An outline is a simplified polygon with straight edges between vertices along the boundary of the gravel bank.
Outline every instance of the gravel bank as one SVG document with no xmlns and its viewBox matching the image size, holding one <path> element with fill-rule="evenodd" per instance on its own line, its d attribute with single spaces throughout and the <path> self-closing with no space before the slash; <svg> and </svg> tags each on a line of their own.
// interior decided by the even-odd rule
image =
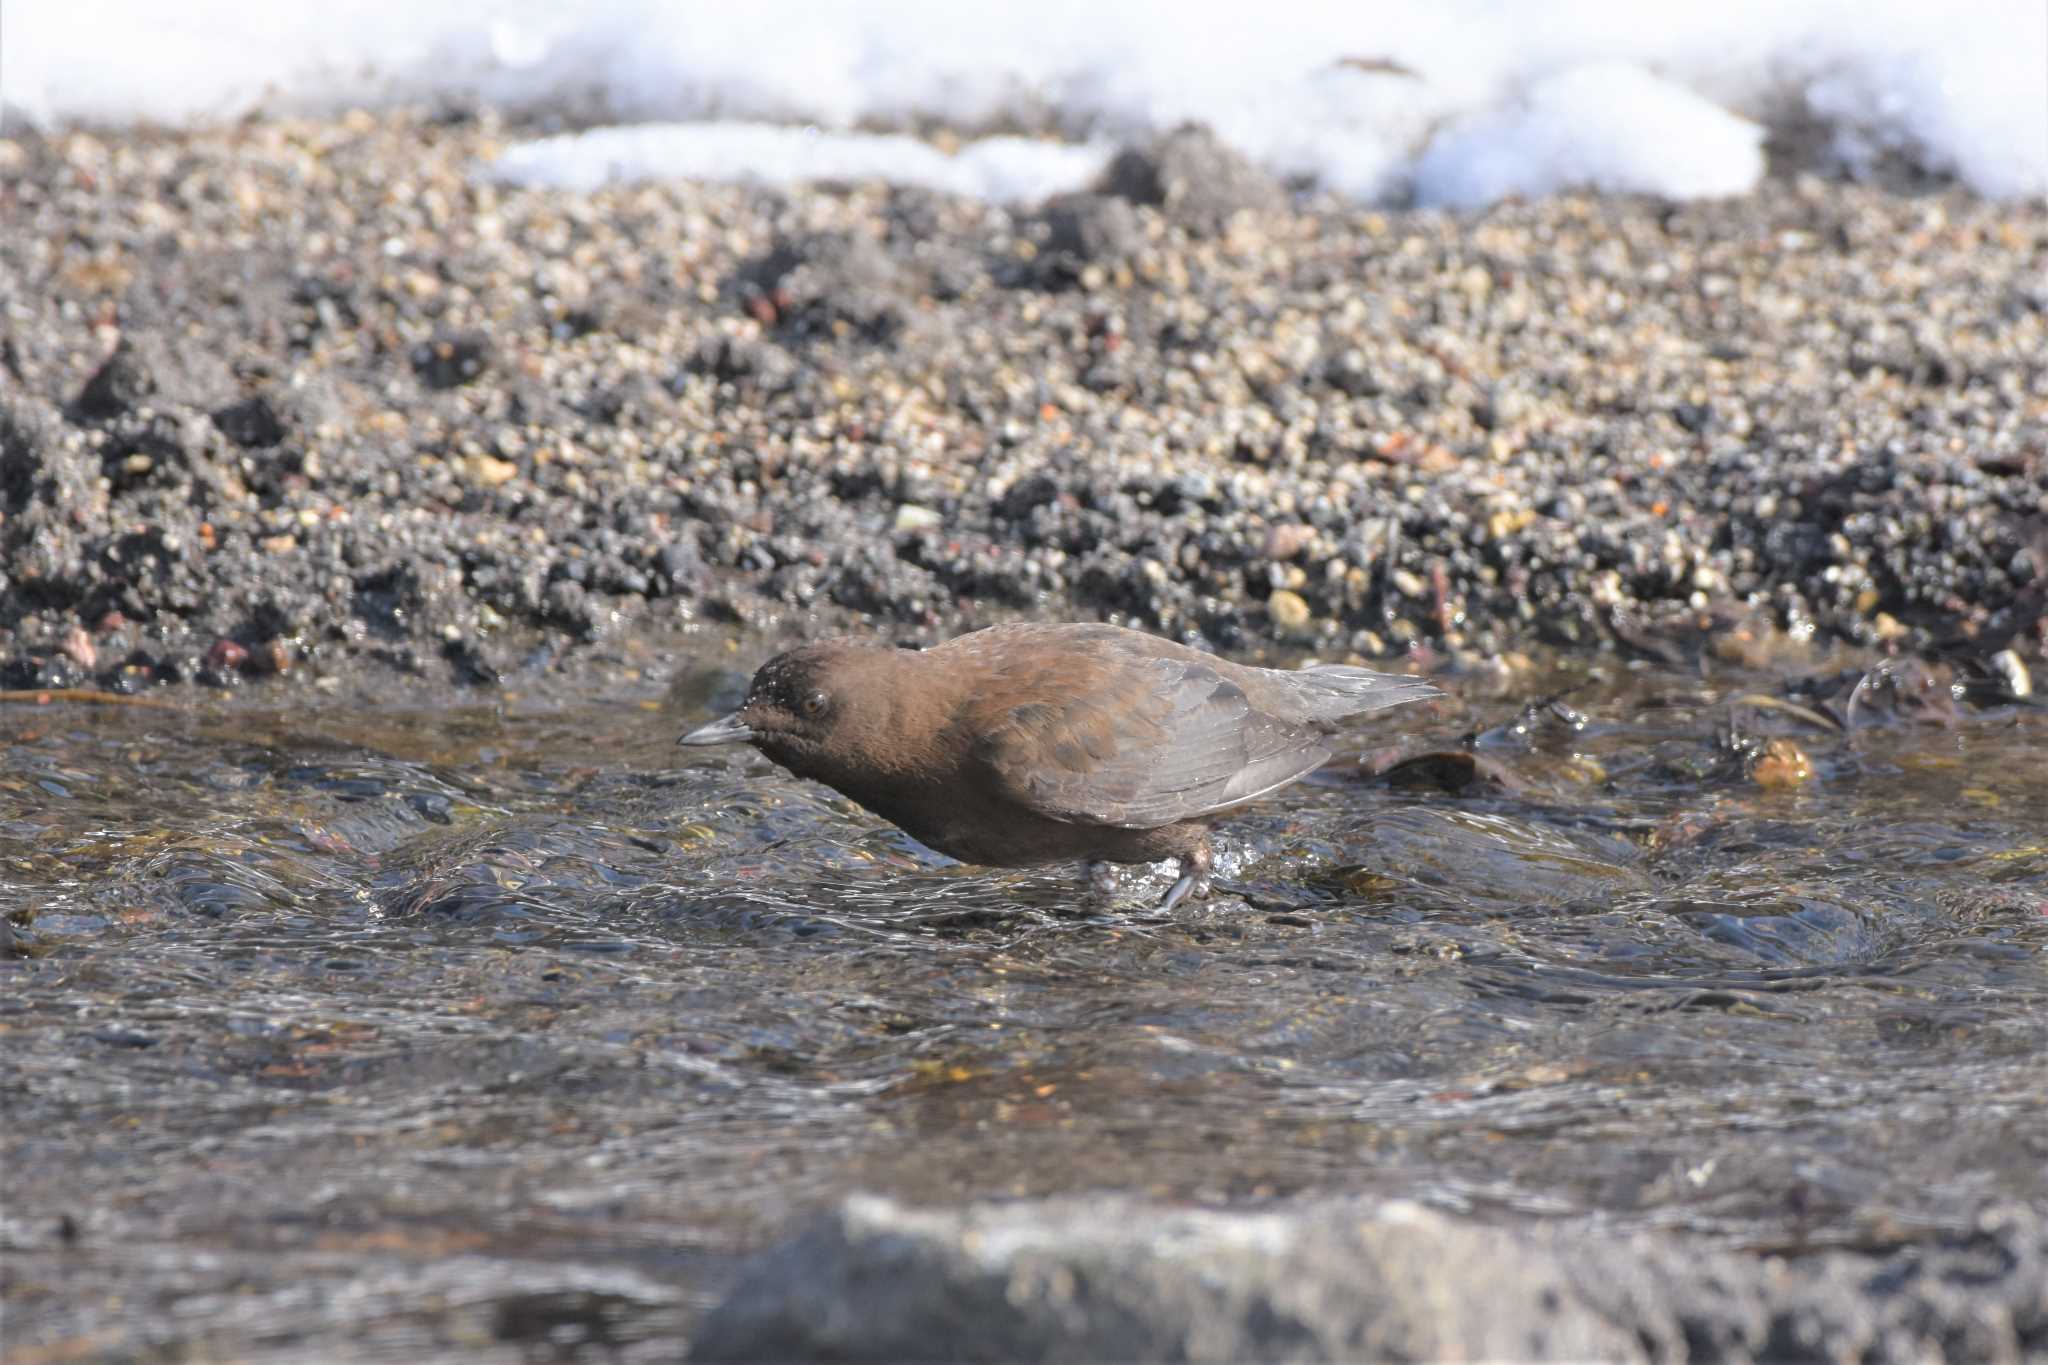
<svg viewBox="0 0 2048 1365">
<path fill-rule="evenodd" d="M 0 683 L 17 688 L 338 676 L 368 661 L 463 684 L 604 653 L 562 647 L 695 622 L 807 633 L 843 626 L 930 637 L 1011 615 L 1111 618 L 1241 651 L 1277 642 L 1375 656 L 1417 647 L 1476 657 L 1542 643 L 1676 655 L 1803 640 L 2042 649 L 2048 615 L 2048 207 L 1791 178 L 1743 200 L 1688 205 L 1571 197 L 1462 217 L 1290 199 L 1196 132 L 1124 156 L 1096 194 L 1015 210 L 883 187 L 634 186 L 588 195 L 504 189 L 476 169 L 512 136 L 493 119 L 402 115 L 0 140 Z"/>
</svg>

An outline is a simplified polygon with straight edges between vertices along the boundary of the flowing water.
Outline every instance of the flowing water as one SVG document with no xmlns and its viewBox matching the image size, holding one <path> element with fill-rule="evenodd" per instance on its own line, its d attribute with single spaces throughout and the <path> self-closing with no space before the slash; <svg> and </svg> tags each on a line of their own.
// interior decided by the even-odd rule
<svg viewBox="0 0 2048 1365">
<path fill-rule="evenodd" d="M 675 750 L 673 736 L 737 696 L 752 657 L 705 653 L 666 695 L 510 696 L 497 705 L 8 704 L 0 727 L 0 1101 L 5 1110 L 0 1329 L 17 1360 L 577 1352 L 670 1353 L 751 1251 L 808 1211 L 856 1189 L 927 1202 L 1110 1189 L 1237 1207 L 1327 1195 L 1401 1195 L 1481 1220 L 1545 1219 L 1676 1230 L 1728 1248 L 1886 1247 L 1969 1222 L 1990 1201 L 2048 1202 L 2048 710 L 1914 666 L 1804 678 L 1565 661 L 1508 679 L 1446 678 L 1457 698 L 1361 723 L 1348 760 L 1224 823 L 1219 896 L 1162 917 L 1165 872 L 1132 870 L 1117 898 L 1090 901 L 1075 875 L 962 868 L 751 754 Z"/>
</svg>

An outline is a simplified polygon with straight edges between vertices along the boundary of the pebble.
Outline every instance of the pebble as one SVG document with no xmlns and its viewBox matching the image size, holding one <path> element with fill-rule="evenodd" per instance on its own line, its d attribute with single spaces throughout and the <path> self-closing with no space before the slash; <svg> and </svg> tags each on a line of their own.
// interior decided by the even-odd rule
<svg viewBox="0 0 2048 1365">
<path fill-rule="evenodd" d="M 1296 634 L 1306 629 L 1312 620 L 1312 611 L 1306 600 L 1295 592 L 1285 589 L 1277 589 L 1268 596 L 1267 609 L 1277 627 L 1288 634 Z"/>
<path fill-rule="evenodd" d="M 65 633 L 60 646 L 61 651 L 81 668 L 89 672 L 97 666 L 98 652 L 90 636 L 82 625 L 73 625 Z"/>
<path fill-rule="evenodd" d="M 1263 554 L 1267 559 L 1281 561 L 1293 559 L 1313 541 L 1316 533 L 1314 527 L 1297 523 L 1282 523 L 1270 527 L 1267 531 L 1263 547 Z M 1343 571 L 1340 566 L 1338 573 Z"/>
<path fill-rule="evenodd" d="M 1789 790 L 1803 785 L 1814 779 L 1814 769 L 1810 758 L 1798 745 L 1787 739 L 1777 738 L 1767 742 L 1750 767 L 1751 780 L 1758 786 L 1767 790 Z"/>
</svg>

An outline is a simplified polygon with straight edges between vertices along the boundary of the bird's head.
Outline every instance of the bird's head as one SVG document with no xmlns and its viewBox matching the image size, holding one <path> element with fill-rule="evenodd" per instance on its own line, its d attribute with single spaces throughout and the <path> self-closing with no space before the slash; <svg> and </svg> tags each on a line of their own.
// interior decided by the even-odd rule
<svg viewBox="0 0 2048 1365">
<path fill-rule="evenodd" d="M 747 742 L 775 762 L 801 775 L 826 775 L 852 764 L 874 766 L 875 756 L 868 751 L 887 743 L 897 695 L 894 674 L 900 652 L 888 647 L 833 641 L 805 646 L 777 656 L 757 670 L 744 701 L 737 711 L 679 737 L 678 745 L 695 747 Z"/>
</svg>

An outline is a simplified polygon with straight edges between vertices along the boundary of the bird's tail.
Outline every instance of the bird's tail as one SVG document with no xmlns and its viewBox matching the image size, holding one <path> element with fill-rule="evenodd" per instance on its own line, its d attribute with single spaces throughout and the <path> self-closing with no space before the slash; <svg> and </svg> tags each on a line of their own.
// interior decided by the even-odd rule
<svg viewBox="0 0 2048 1365">
<path fill-rule="evenodd" d="M 1442 691 L 1424 679 L 1407 675 L 1383 673 L 1345 665 L 1319 665 L 1293 672 L 1297 693 L 1314 720 L 1328 722 L 1443 695 Z"/>
</svg>

